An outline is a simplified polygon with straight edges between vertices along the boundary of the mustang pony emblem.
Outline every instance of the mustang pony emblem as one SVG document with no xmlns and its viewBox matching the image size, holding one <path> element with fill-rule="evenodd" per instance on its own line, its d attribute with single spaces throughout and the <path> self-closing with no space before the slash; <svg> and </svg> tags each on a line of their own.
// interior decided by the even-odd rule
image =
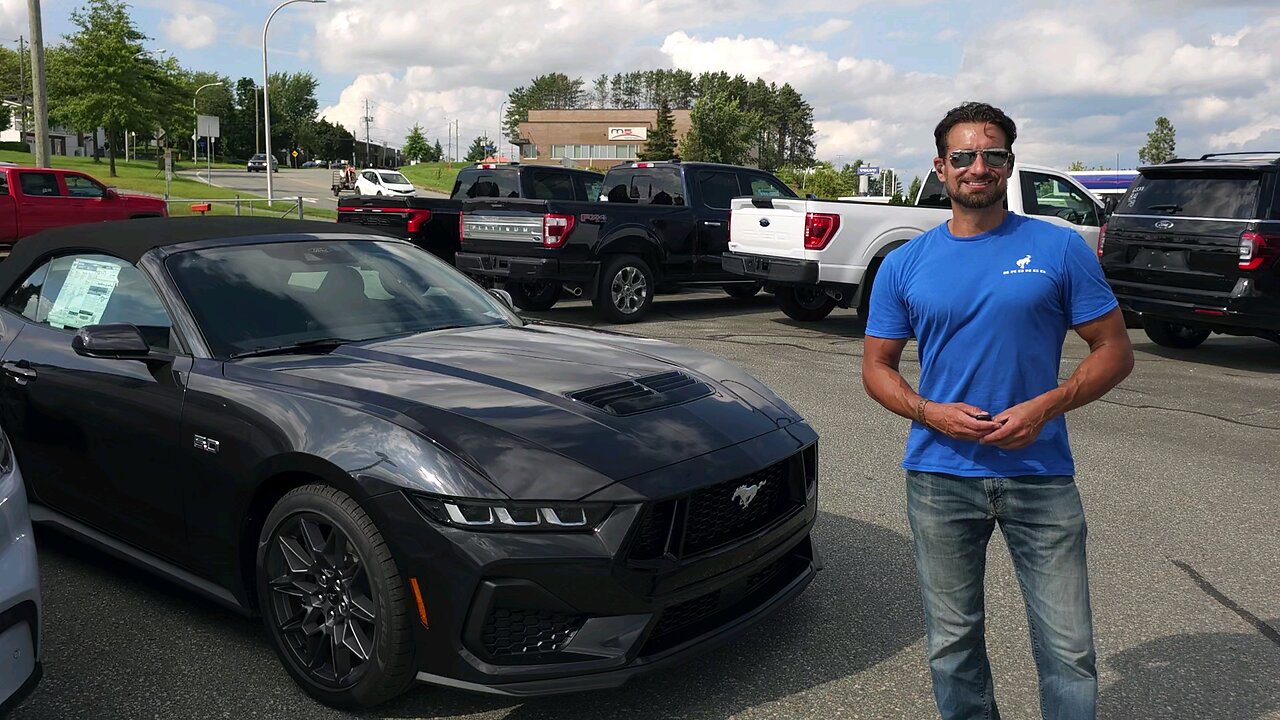
<svg viewBox="0 0 1280 720">
<path fill-rule="evenodd" d="M 759 490 L 765 485 L 767 481 L 762 481 L 754 485 L 745 485 L 738 487 L 732 495 L 731 500 L 738 501 L 743 509 L 745 510 L 755 498 Z"/>
</svg>

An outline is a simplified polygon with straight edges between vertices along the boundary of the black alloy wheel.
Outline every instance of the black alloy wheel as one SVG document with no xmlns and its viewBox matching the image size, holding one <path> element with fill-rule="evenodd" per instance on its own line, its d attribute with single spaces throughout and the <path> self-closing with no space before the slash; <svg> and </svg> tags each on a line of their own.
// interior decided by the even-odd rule
<svg viewBox="0 0 1280 720">
<path fill-rule="evenodd" d="M 836 305 L 836 301 L 820 288 L 808 287 L 789 286 L 776 289 L 775 295 L 780 307 L 787 316 L 794 320 L 805 322 L 813 322 L 822 320 L 830 314 Z"/>
<path fill-rule="evenodd" d="M 538 311 L 549 310 L 558 302 L 561 297 L 563 285 L 556 281 L 544 281 L 524 282 L 508 281 L 503 288 L 510 294 L 515 305 L 520 309 L 528 311 Z"/>
<path fill-rule="evenodd" d="M 722 289 L 731 297 L 738 299 L 748 299 L 757 295 L 762 288 L 761 284 L 757 282 L 751 283 L 727 283 L 722 285 Z"/>
<path fill-rule="evenodd" d="M 265 524 L 258 551 L 258 592 L 263 619 L 286 669 L 307 692 L 325 704 L 351 709 L 371 707 L 404 691 L 415 676 L 412 629 L 405 586 L 386 545 L 372 521 L 352 497 L 325 485 L 310 485 L 292 490 L 274 507 Z"/>
<path fill-rule="evenodd" d="M 600 287 L 593 301 L 595 310 L 613 323 L 629 323 L 638 321 L 646 315 L 652 304 L 655 286 L 654 274 L 646 262 L 639 257 L 631 255 L 617 255 L 605 262 L 600 277 Z"/>
<path fill-rule="evenodd" d="M 1142 321 L 1144 331 L 1151 340 L 1160 346 L 1177 349 L 1192 349 L 1203 343 L 1210 336 L 1210 331 L 1143 316 Z"/>
</svg>

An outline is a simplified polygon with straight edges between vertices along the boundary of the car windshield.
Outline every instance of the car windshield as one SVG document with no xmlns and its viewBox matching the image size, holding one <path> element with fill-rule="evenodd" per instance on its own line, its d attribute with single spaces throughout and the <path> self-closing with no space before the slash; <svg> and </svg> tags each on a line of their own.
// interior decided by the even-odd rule
<svg viewBox="0 0 1280 720">
<path fill-rule="evenodd" d="M 254 154 L 251 159 L 253 161 L 265 161 L 266 157 L 265 154 Z"/>
<path fill-rule="evenodd" d="M 407 178 L 398 172 L 380 172 L 379 174 L 383 183 L 386 184 L 399 184 L 406 185 L 410 184 Z"/>
<path fill-rule="evenodd" d="M 520 319 L 484 290 L 429 253 L 404 243 L 354 240 L 312 240 L 236 246 L 176 253 L 165 263 L 214 356 L 224 358 L 251 352 L 335 338 L 356 342 L 449 328 L 521 324 Z"/>
</svg>

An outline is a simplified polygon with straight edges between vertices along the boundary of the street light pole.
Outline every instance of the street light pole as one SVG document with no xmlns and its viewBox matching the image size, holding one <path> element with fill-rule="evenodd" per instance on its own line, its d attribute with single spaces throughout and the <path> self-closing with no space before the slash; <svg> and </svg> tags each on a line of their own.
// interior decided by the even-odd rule
<svg viewBox="0 0 1280 720">
<path fill-rule="evenodd" d="M 197 152 L 197 137 L 199 132 L 198 117 L 198 112 L 196 108 L 196 102 L 199 92 L 210 87 L 222 86 L 223 82 L 216 82 L 203 85 L 197 89 L 193 96 L 193 116 L 195 120 L 195 128 L 193 132 L 193 155 L 192 159 L 193 163 L 198 159 Z M 211 177 L 207 179 L 207 184 L 211 184 Z M 209 150 L 207 147 L 207 154 Z"/>
<path fill-rule="evenodd" d="M 499 155 L 500 157 L 500 149 L 502 142 L 502 130 L 503 110 L 506 104 L 505 99 L 500 105 L 498 116 L 498 132 L 494 140 L 494 145 L 495 161 Z"/>
<path fill-rule="evenodd" d="M 268 30 L 271 21 L 277 12 L 288 5 L 298 2 L 322 3 L 326 0 L 286 0 L 272 11 L 264 25 L 262 42 L 263 50 L 263 109 L 265 133 L 265 137 L 267 188 L 267 195 L 268 205 L 273 201 L 273 179 L 271 137 L 271 129 L 269 111 L 269 77 L 267 51 Z"/>
</svg>

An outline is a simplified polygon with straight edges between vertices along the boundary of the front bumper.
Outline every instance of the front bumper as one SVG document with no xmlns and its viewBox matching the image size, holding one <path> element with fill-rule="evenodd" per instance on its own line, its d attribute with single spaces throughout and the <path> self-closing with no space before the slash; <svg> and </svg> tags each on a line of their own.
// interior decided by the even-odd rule
<svg viewBox="0 0 1280 720">
<path fill-rule="evenodd" d="M 780 285 L 818 285 L 819 265 L 816 261 L 800 260 L 759 256 L 731 252 L 722 254 L 722 267 L 726 271 L 764 282 Z"/>
<path fill-rule="evenodd" d="M 422 592 L 427 623 L 418 625 L 419 680 L 481 692 L 525 696 L 617 687 L 639 674 L 677 663 L 730 641 L 769 616 L 804 589 L 822 566 L 808 536 L 816 516 L 816 444 L 803 451 L 794 435 L 781 430 L 756 441 L 741 457 L 777 450 L 791 440 L 781 456 L 794 463 L 806 496 L 759 530 L 684 559 L 643 556 L 636 551 L 654 503 L 617 503 L 613 515 L 593 533 L 479 533 L 434 525 L 414 538 L 411 546 L 392 542 L 404 575 L 415 579 Z M 428 523 L 404 494 L 379 496 L 380 509 L 397 526 Z M 624 498 L 627 489 L 612 486 L 606 491 Z M 684 481 L 701 473 L 682 467 Z M 690 496 L 708 489 L 700 486 L 689 488 Z"/>
<path fill-rule="evenodd" d="M 472 275 L 520 282 L 553 281 L 564 283 L 577 283 L 586 286 L 593 286 L 599 267 L 599 261 L 565 262 L 558 258 L 515 256 L 479 253 L 458 252 L 455 257 L 455 264 L 462 272 Z"/>
</svg>

